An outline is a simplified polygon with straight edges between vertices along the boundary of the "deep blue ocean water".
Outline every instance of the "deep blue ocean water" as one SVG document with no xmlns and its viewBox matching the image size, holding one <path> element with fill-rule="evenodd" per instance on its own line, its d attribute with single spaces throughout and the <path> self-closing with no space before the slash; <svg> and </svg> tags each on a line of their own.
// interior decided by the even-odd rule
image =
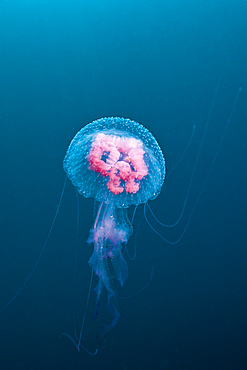
<svg viewBox="0 0 247 370">
<path fill-rule="evenodd" d="M 131 254 L 136 244 L 137 256 L 133 261 L 127 259 L 130 275 L 118 295 L 127 297 L 146 286 L 153 269 L 153 278 L 146 289 L 134 297 L 119 301 L 122 318 L 116 329 L 109 334 L 100 348 L 96 341 L 97 329 L 110 318 L 103 299 L 97 319 L 91 320 L 95 302 L 94 291 L 90 299 L 81 343 L 91 352 L 99 348 L 97 356 L 91 357 L 84 351 L 79 352 L 68 338 L 60 335 L 65 332 L 73 336 L 75 251 L 78 244 L 78 256 L 75 315 L 77 332 L 79 332 L 85 306 L 91 272 L 88 262 L 93 250 L 86 242 L 93 220 L 93 199 L 80 198 L 79 236 L 76 244 L 77 201 L 74 187 L 68 182 L 54 228 L 44 253 L 32 277 L 19 295 L 0 315 L 0 369 L 5 370 L 67 369 L 128 370 L 138 369 L 197 370 L 241 370 L 247 368 L 247 278 L 246 274 L 247 252 L 246 220 L 247 216 L 246 168 L 247 106 L 247 2 L 243 0 L 214 1 L 174 0 L 117 0 L 7 1 L 0 2 L 0 119 L 1 192 L 0 302 L 2 307 L 15 295 L 29 275 L 42 249 L 56 211 L 65 176 L 61 164 L 71 139 L 86 124 L 101 117 L 118 116 L 132 119 L 146 126 L 158 140 L 166 159 L 167 177 L 160 195 L 150 204 L 157 217 L 165 223 L 172 223 L 179 218 L 217 85 L 219 86 L 203 147 L 199 159 L 184 215 L 178 226 L 169 230 L 152 223 L 163 236 L 172 241 L 181 235 L 193 209 L 193 204 L 197 203 L 186 233 L 177 245 L 168 245 L 147 226 L 143 217 L 143 207 L 139 206 L 134 222 L 134 233 L 128 245 Z M 225 137 L 202 194 L 197 200 L 227 126 Z M 242 87 L 232 118 L 228 121 L 238 88 Z M 192 134 L 193 124 L 196 128 L 192 142 L 184 158 L 180 160 Z M 98 282 L 94 276 L 93 287 Z"/>
</svg>

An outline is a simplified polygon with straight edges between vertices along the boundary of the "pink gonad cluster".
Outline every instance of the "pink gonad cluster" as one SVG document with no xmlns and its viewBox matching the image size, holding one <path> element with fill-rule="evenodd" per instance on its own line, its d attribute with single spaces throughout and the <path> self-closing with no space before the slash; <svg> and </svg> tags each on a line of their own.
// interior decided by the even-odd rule
<svg viewBox="0 0 247 370">
<path fill-rule="evenodd" d="M 124 190 L 128 193 L 137 193 L 139 190 L 139 182 L 148 174 L 148 170 L 144 160 L 145 151 L 143 149 L 143 145 L 141 141 L 132 137 L 113 135 L 106 135 L 100 132 L 93 140 L 90 151 L 87 158 L 90 170 L 96 171 L 104 177 L 110 177 L 107 183 L 107 187 L 112 193 L 117 194 L 122 193 Z"/>
</svg>

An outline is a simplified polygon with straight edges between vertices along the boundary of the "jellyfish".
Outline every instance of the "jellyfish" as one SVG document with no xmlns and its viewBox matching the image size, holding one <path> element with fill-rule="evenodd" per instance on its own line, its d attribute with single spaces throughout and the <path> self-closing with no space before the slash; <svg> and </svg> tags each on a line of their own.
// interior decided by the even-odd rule
<svg viewBox="0 0 247 370">
<path fill-rule="evenodd" d="M 200 157 L 211 118 L 221 80 L 220 76 L 215 91 L 199 148 L 193 167 L 181 212 L 176 222 L 168 225 L 163 223 L 158 220 L 147 202 L 156 198 L 160 192 L 165 179 L 166 172 L 164 156 L 156 140 L 148 130 L 141 125 L 129 119 L 114 117 L 99 119 L 87 125 L 78 132 L 70 144 L 64 159 L 63 166 L 66 174 L 58 205 L 50 228 L 40 253 L 31 271 L 19 289 L 5 305 L 0 310 L 1 314 L 20 294 L 31 278 L 45 250 L 58 215 L 65 189 L 67 178 L 69 178 L 80 194 L 86 197 L 93 197 L 95 201 L 95 216 L 93 226 L 89 232 L 88 244 L 93 245 L 93 252 L 89 262 L 91 269 L 91 277 L 85 310 L 79 337 L 75 334 L 75 339 L 65 333 L 61 333 L 72 340 L 78 350 L 84 349 L 91 355 L 97 354 L 98 348 L 92 353 L 82 346 L 81 341 L 86 312 L 91 290 L 93 272 L 99 278 L 95 288 L 96 300 L 93 318 L 97 317 L 99 310 L 102 293 L 105 289 L 107 296 L 107 308 L 112 317 L 110 323 L 103 325 L 98 331 L 97 341 L 102 343 L 107 334 L 115 328 L 121 317 L 118 301 L 118 285 L 123 286 L 128 276 L 128 268 L 123 252 L 132 233 L 132 222 L 128 220 L 127 209 L 132 205 L 137 206 L 142 203 L 144 204 L 144 217 L 150 227 L 165 242 L 173 245 L 179 243 L 187 229 L 197 204 L 206 185 L 210 174 L 220 151 L 226 134 L 233 117 L 237 102 L 243 87 L 238 88 L 229 116 L 205 179 L 198 194 L 195 198 L 189 216 L 181 234 L 175 241 L 168 240 L 153 227 L 146 214 L 146 208 L 154 221 L 165 227 L 175 227 L 182 218 L 187 203 L 198 162 Z M 179 162 L 182 160 L 192 140 L 195 130 L 194 124 L 191 138 Z M 147 285 L 131 296 L 137 294 L 145 289 Z"/>
<path fill-rule="evenodd" d="M 121 317 L 118 302 L 117 285 L 123 286 L 128 276 L 128 267 L 123 253 L 123 249 L 132 233 L 132 226 L 127 214 L 127 208 L 133 205 L 137 206 L 157 197 L 165 180 L 165 160 L 161 148 L 151 133 L 140 124 L 132 120 L 116 117 L 99 119 L 87 125 L 78 132 L 71 142 L 64 158 L 63 167 L 68 177 L 79 193 L 85 197 L 93 197 L 95 201 L 96 216 L 87 240 L 88 244 L 93 245 L 93 253 L 88 263 L 99 279 L 95 288 L 96 301 L 93 319 L 98 315 L 102 291 L 105 289 L 107 293 L 107 308 L 112 317 L 112 321 L 102 326 L 98 331 L 97 339 L 100 344 L 109 332 L 114 329 Z"/>
</svg>

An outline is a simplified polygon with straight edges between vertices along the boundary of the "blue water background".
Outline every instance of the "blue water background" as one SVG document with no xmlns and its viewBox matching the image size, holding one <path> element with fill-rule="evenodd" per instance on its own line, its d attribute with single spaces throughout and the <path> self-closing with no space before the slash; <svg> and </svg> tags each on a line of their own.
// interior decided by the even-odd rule
<svg viewBox="0 0 247 370">
<path fill-rule="evenodd" d="M 59 336 L 63 332 L 73 335 L 74 271 L 76 240 L 76 199 L 74 187 L 68 182 L 57 220 L 45 252 L 35 272 L 23 291 L 0 316 L 0 368 L 4 370 L 69 369 L 112 370 L 153 369 L 226 370 L 247 368 L 247 281 L 246 274 L 247 252 L 246 222 L 247 216 L 246 168 L 247 106 L 247 2 L 242 0 L 214 1 L 172 0 L 97 0 L 9 1 L 0 3 L 0 148 L 1 158 L 0 207 L 1 227 L 0 272 L 1 306 L 5 305 L 25 281 L 39 255 L 56 211 L 65 175 L 62 168 L 62 161 L 70 141 L 79 129 L 93 120 L 107 116 L 119 116 L 133 119 L 147 127 L 157 139 L 165 155 L 168 175 L 160 195 L 151 205 L 157 217 L 167 223 L 173 223 L 180 214 L 216 87 L 220 77 L 220 86 L 183 219 L 178 227 L 168 231 L 153 224 L 168 240 L 175 240 L 181 234 L 210 167 L 227 123 L 231 108 L 239 87 L 243 88 L 219 154 L 183 239 L 175 246 L 167 245 L 143 221 L 143 208 L 138 209 L 134 224 L 134 234 L 128 243 L 131 254 L 136 242 L 137 256 L 134 261 L 128 261 L 129 277 L 119 295 L 128 296 L 145 286 L 153 269 L 153 279 L 147 288 L 135 297 L 120 301 L 122 320 L 115 330 L 109 334 L 96 357 L 91 357 L 83 351 L 79 353 L 68 338 Z M 89 259 L 93 249 L 85 243 L 93 221 L 93 200 L 80 197 L 80 215 L 76 313 L 76 326 L 79 331 L 84 310 L 90 277 Z M 91 321 L 95 297 L 91 293 L 82 342 L 91 351 L 95 351 L 97 327 L 111 319 L 102 300 L 98 319 Z M 192 143 L 182 162 L 172 171 L 179 161 L 190 138 L 194 124 L 196 129 Z"/>
</svg>

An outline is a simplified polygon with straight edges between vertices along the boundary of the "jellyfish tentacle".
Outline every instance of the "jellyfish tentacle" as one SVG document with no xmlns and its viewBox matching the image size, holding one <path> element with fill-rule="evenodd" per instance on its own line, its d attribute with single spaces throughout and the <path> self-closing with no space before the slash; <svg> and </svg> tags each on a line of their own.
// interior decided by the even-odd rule
<svg viewBox="0 0 247 370">
<path fill-rule="evenodd" d="M 230 111 L 229 117 L 228 119 L 216 151 L 205 179 L 201 188 L 195 200 L 186 223 L 182 232 L 179 237 L 175 241 L 171 241 L 163 237 L 151 224 L 147 217 L 146 210 L 146 206 L 148 207 L 154 219 L 161 225 L 165 227 L 173 227 L 177 225 L 181 219 L 183 215 L 187 202 L 193 180 L 195 171 L 203 145 L 206 134 L 211 117 L 221 79 L 221 75 L 220 77 L 215 91 L 213 100 L 211 104 L 210 110 L 204 131 L 203 136 L 197 156 L 192 173 L 189 185 L 186 196 L 181 213 L 177 221 L 170 225 L 164 224 L 159 221 L 152 211 L 147 201 L 144 205 L 144 216 L 146 221 L 153 231 L 167 243 L 173 245 L 174 245 L 180 242 L 188 228 L 189 225 L 197 204 L 204 190 L 212 170 L 214 165 L 222 146 L 225 136 L 227 132 L 235 111 L 239 96 L 242 90 L 242 87 L 239 87 Z"/>
<path fill-rule="evenodd" d="M 124 219 L 125 213 L 120 210 L 115 209 L 114 204 L 106 204 L 102 201 L 99 205 L 94 225 L 90 232 L 88 239 L 89 244 L 94 243 L 94 251 L 89 261 L 89 265 L 98 277 L 99 279 L 95 289 L 96 297 L 96 304 L 93 319 L 98 315 L 100 303 L 100 299 L 103 288 L 105 288 L 107 293 L 107 308 L 109 312 L 113 317 L 112 321 L 108 324 L 103 325 L 98 331 L 97 341 L 101 344 L 105 337 L 117 324 L 121 317 L 118 302 L 118 297 L 116 289 L 117 282 L 119 282 L 122 287 L 128 276 L 128 268 L 121 251 L 123 244 L 127 242 L 132 230 Z"/>
<path fill-rule="evenodd" d="M 6 309 L 19 295 L 25 287 L 32 276 L 38 265 L 45 250 L 49 240 L 56 220 L 59 212 L 64 193 L 67 180 L 67 176 L 66 174 L 65 178 L 58 205 L 51 225 L 45 241 L 43 245 L 42 249 L 32 269 L 28 276 L 22 285 L 12 298 L 0 309 L 0 313 Z"/>
</svg>

